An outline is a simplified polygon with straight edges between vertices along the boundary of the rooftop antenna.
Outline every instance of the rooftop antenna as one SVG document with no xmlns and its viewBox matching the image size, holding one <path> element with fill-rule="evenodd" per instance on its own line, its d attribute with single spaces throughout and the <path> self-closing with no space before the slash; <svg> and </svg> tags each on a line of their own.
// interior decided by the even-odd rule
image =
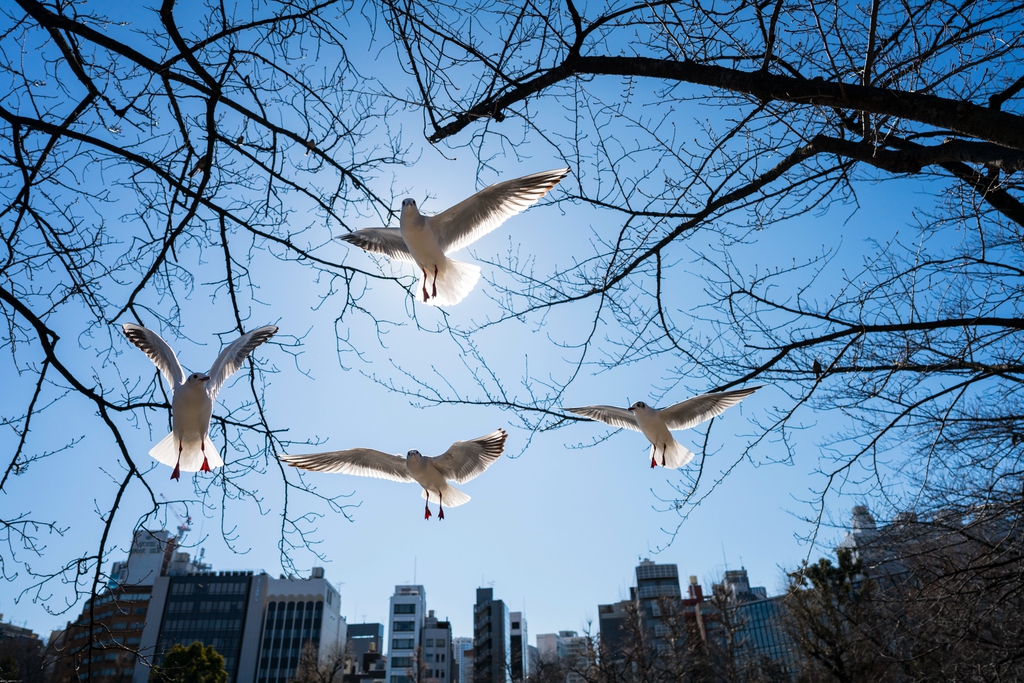
<svg viewBox="0 0 1024 683">
<path fill-rule="evenodd" d="M 725 569 L 727 572 L 728 568 L 728 563 L 726 555 L 726 553 L 724 545 L 724 540 L 722 543 L 723 560 L 725 564 Z"/>
</svg>

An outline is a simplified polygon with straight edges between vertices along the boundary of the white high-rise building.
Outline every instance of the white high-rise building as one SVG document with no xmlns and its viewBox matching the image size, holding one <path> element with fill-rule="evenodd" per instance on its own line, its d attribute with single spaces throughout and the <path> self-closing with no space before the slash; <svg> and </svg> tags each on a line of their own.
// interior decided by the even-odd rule
<svg viewBox="0 0 1024 683">
<path fill-rule="evenodd" d="M 400 585 L 395 587 L 395 592 L 390 601 L 388 624 L 388 659 L 386 673 L 386 683 L 410 683 L 412 679 L 408 673 L 416 667 L 417 648 L 421 642 L 421 636 L 426 614 L 426 600 L 424 587 L 420 585 Z"/>
<path fill-rule="evenodd" d="M 472 663 L 471 658 L 467 662 L 466 652 L 473 650 L 473 637 L 453 637 L 453 649 L 458 671 L 458 677 L 459 683 L 472 683 Z"/>
</svg>

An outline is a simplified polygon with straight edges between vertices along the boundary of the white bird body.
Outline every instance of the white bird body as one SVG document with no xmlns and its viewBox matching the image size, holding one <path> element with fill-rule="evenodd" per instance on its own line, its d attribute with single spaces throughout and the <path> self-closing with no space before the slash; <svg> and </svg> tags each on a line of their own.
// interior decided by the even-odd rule
<svg viewBox="0 0 1024 683">
<path fill-rule="evenodd" d="M 727 392 L 717 392 L 700 395 L 661 410 L 637 401 L 629 408 L 623 409 L 612 406 L 599 405 L 565 409 L 570 412 L 603 422 L 612 426 L 640 431 L 651 443 L 651 467 L 661 466 L 676 469 L 684 466 L 692 460 L 694 453 L 677 442 L 670 431 L 690 428 L 719 415 L 761 387 L 755 387 Z"/>
<path fill-rule="evenodd" d="M 252 350 L 270 338 L 279 329 L 275 326 L 265 326 L 246 333 L 230 344 L 219 354 L 208 373 L 194 373 L 186 377 L 172 349 L 158 334 L 139 325 L 124 323 L 122 329 L 127 338 L 147 354 L 164 376 L 172 390 L 172 431 L 150 450 L 149 454 L 159 462 L 174 467 L 171 479 L 178 479 L 181 472 L 209 471 L 213 468 L 223 466 L 224 462 L 208 434 L 215 399 L 225 381 L 240 368 Z"/>
<path fill-rule="evenodd" d="M 403 200 L 398 228 L 370 228 L 358 230 L 339 238 L 365 250 L 385 255 L 391 258 L 415 263 L 421 271 L 421 279 L 417 287 L 417 298 L 422 302 L 437 306 L 456 305 L 471 291 L 480 278 L 480 267 L 448 258 L 448 254 L 468 245 L 498 227 L 507 219 L 532 206 L 569 173 L 568 167 L 538 173 L 494 184 L 434 216 L 425 216 L 420 213 L 413 198 Z"/>
<path fill-rule="evenodd" d="M 639 429 L 652 444 L 651 455 L 652 463 L 657 464 L 656 458 L 659 449 L 662 455 L 661 465 L 668 468 L 677 469 L 685 465 L 693 459 L 694 453 L 680 444 L 675 440 L 660 413 L 657 409 L 641 404 L 642 408 L 635 404 L 631 409 Z"/>
<path fill-rule="evenodd" d="M 335 472 L 386 479 L 402 482 L 417 482 L 422 488 L 422 497 L 426 499 L 424 519 L 430 518 L 429 502 L 436 502 L 439 506 L 439 519 L 444 519 L 443 506 L 456 507 L 469 501 L 471 497 L 447 482 L 465 483 L 485 471 L 502 454 L 507 434 L 500 429 L 491 433 L 473 440 L 455 442 L 444 454 L 434 457 L 421 455 L 418 450 L 409 450 L 406 457 L 366 448 L 359 448 L 304 455 L 281 455 L 280 459 L 291 466 L 312 471 Z"/>
<path fill-rule="evenodd" d="M 400 231 L 412 257 L 421 270 L 421 280 L 416 290 L 422 294 L 424 302 L 439 306 L 457 304 L 474 288 L 480 277 L 480 268 L 474 265 L 447 258 L 438 241 L 437 235 L 428 216 L 421 215 L 413 200 L 407 199 L 403 203 L 400 219 Z M 433 282 L 428 296 L 428 283 L 432 276 Z"/>
</svg>

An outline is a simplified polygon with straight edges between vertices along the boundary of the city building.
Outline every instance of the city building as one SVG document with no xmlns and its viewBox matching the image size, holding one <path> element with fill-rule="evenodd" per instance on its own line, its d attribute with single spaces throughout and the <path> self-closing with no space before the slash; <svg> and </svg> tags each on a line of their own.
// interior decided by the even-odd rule
<svg viewBox="0 0 1024 683">
<path fill-rule="evenodd" d="M 383 624 L 375 623 L 348 624 L 348 638 L 347 651 L 349 659 L 343 678 L 344 683 L 377 683 L 385 680 L 387 661 L 383 654 L 384 628 Z"/>
<path fill-rule="evenodd" d="M 172 561 L 177 545 L 178 539 L 165 530 L 154 531 L 141 529 L 134 534 L 132 545 L 127 560 L 113 563 L 109 577 L 109 587 L 124 586 L 152 586 L 157 576 L 168 573 L 168 565 Z M 185 570 L 178 573 L 187 573 Z"/>
<path fill-rule="evenodd" d="M 576 631 L 564 630 L 554 634 L 539 634 L 536 639 L 537 644 L 536 649 L 540 666 L 557 664 L 566 670 L 566 683 L 581 683 L 586 680 L 584 673 L 591 663 L 590 642 L 586 636 L 580 636 Z"/>
<path fill-rule="evenodd" d="M 359 623 L 348 625 L 347 631 L 348 637 L 347 650 L 351 663 L 351 673 L 364 673 L 375 669 L 376 662 L 380 661 L 383 655 L 384 625 L 377 623 Z"/>
<path fill-rule="evenodd" d="M 386 681 L 390 683 L 409 683 L 418 665 L 418 648 L 421 642 L 420 638 L 426 615 L 426 598 L 424 586 L 418 585 L 400 585 L 395 587 L 395 592 L 389 602 L 389 629 Z"/>
<path fill-rule="evenodd" d="M 786 675 L 797 670 L 796 649 L 784 626 L 784 596 L 769 598 L 765 587 L 750 587 L 746 569 L 724 571 L 723 582 L 712 585 L 716 609 L 728 611 L 726 617 L 717 624 L 718 630 L 712 630 L 710 636 L 721 638 L 723 647 L 727 637 L 736 658 L 735 664 L 741 669 L 748 671 L 756 669 L 769 676 Z M 731 634 L 724 633 L 726 626 L 731 630 Z"/>
<path fill-rule="evenodd" d="M 38 635 L 29 629 L 12 624 L 3 622 L 3 615 L 0 613 L 0 658 L 14 662 L 18 670 L 22 675 L 21 680 L 38 680 L 39 675 L 31 676 L 29 672 L 41 672 L 43 665 L 43 650 L 42 643 Z"/>
<path fill-rule="evenodd" d="M 510 612 L 510 645 L 511 677 L 513 681 L 525 681 L 530 676 L 530 664 L 528 656 L 528 636 L 527 625 L 524 615 L 520 612 Z"/>
<path fill-rule="evenodd" d="M 494 599 L 492 588 L 478 588 L 476 592 L 476 602 L 474 608 L 473 673 L 472 677 L 473 683 L 510 683 L 511 659 L 511 628 L 509 610 L 503 601 Z"/>
<path fill-rule="evenodd" d="M 209 568 L 200 562 L 193 562 L 188 553 L 178 551 L 177 539 L 164 530 L 141 529 L 135 532 L 127 560 L 113 563 L 109 576 L 107 589 L 94 600 L 87 600 L 79 617 L 67 624 L 64 630 L 52 634 L 46 650 L 47 668 L 56 682 L 63 683 L 87 678 L 93 683 L 125 683 L 135 676 L 137 668 L 148 676 L 148 667 L 139 666 L 135 654 L 140 646 L 147 617 L 153 584 L 161 575 L 194 573 Z"/>
<path fill-rule="evenodd" d="M 140 655 L 158 666 L 168 650 L 176 644 L 187 645 L 195 641 L 211 646 L 224 657 L 229 683 L 286 683 L 295 677 L 303 649 L 310 645 L 316 648 L 319 662 L 331 656 L 342 656 L 347 626 L 340 614 L 340 594 L 324 577 L 322 568 L 314 568 L 310 579 L 283 577 L 275 580 L 265 573 L 246 571 L 203 571 L 182 575 L 160 576 L 155 581 L 139 650 Z M 148 683 L 149 667 L 136 667 L 133 683 Z"/>
<path fill-rule="evenodd" d="M 287 683 L 295 677 L 303 649 L 310 646 L 316 648 L 318 665 L 326 665 L 329 660 L 338 660 L 338 670 L 343 668 L 348 625 L 340 614 L 340 594 L 325 578 L 323 568 L 313 567 L 309 580 L 290 577 L 269 579 L 266 594 L 259 663 L 256 678 L 257 683 Z"/>
<path fill-rule="evenodd" d="M 454 655 L 458 671 L 458 679 L 460 683 L 472 683 L 473 666 L 472 659 L 473 637 L 460 636 L 452 638 Z"/>
<path fill-rule="evenodd" d="M 458 683 L 458 669 L 455 657 L 450 624 L 447 620 L 441 621 L 434 616 L 434 610 L 429 610 L 421 634 L 421 652 L 423 659 L 421 665 L 425 670 L 425 677 L 445 683 Z"/>
</svg>

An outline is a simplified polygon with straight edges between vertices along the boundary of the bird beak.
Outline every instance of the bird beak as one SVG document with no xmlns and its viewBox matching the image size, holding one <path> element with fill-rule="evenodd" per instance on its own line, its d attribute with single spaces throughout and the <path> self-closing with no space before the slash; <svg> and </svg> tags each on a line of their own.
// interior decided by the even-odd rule
<svg viewBox="0 0 1024 683">
<path fill-rule="evenodd" d="M 201 378 L 200 377 L 200 381 L 205 382 L 209 381 L 211 379 L 209 376 L 205 376 Z"/>
</svg>

